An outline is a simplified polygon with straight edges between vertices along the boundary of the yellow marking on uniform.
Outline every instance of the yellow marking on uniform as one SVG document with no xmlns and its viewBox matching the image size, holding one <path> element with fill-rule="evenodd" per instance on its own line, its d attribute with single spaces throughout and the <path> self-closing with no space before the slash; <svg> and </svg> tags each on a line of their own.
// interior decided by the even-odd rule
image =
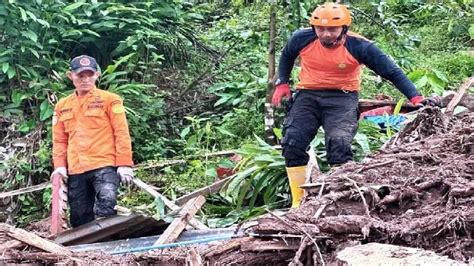
<svg viewBox="0 0 474 266">
<path fill-rule="evenodd" d="M 125 110 L 123 105 L 121 104 L 116 104 L 112 106 L 112 112 L 116 114 L 119 114 L 124 112 Z"/>
</svg>

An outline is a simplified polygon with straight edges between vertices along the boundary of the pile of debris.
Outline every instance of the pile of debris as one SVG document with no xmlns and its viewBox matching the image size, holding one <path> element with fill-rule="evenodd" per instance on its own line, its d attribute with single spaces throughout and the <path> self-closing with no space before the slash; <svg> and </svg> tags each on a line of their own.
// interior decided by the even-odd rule
<svg viewBox="0 0 474 266">
<path fill-rule="evenodd" d="M 415 119 L 393 138 L 378 152 L 366 158 L 360 163 L 348 163 L 316 178 L 317 182 L 307 187 L 309 194 L 300 208 L 291 211 L 281 216 L 271 213 L 255 221 L 243 225 L 245 234 L 252 237 L 233 240 L 224 246 L 218 246 L 210 253 L 204 253 L 204 258 L 217 263 L 228 264 L 236 263 L 241 264 L 278 263 L 296 265 L 324 264 L 328 262 L 341 262 L 337 255 L 342 249 L 371 242 L 396 244 L 400 246 L 421 248 L 433 251 L 440 255 L 445 255 L 461 263 L 470 261 L 474 256 L 474 243 L 473 239 L 474 225 L 474 166 L 474 113 L 469 107 L 465 112 L 452 116 L 455 107 L 448 107 L 444 115 L 438 107 L 428 107 L 422 110 Z M 354 260 L 363 255 L 352 254 Z"/>
<path fill-rule="evenodd" d="M 255 224 L 245 230 L 249 235 L 260 236 L 251 241 L 253 246 L 262 247 L 279 245 L 288 251 L 282 252 L 271 250 L 257 252 L 240 247 L 234 247 L 215 255 L 213 259 L 221 263 L 241 263 L 246 264 L 275 262 L 292 260 L 296 264 L 299 260 L 316 262 L 327 261 L 334 261 L 336 253 L 345 247 L 371 242 L 388 243 L 411 247 L 420 247 L 465 263 L 474 256 L 474 242 L 472 238 L 474 230 L 474 136 L 474 113 L 468 113 L 459 117 L 445 128 L 443 117 L 438 108 L 428 108 L 423 111 L 413 123 L 418 127 L 406 127 L 398 139 L 393 140 L 383 149 L 367 158 L 361 163 L 350 163 L 338 168 L 327 174 L 319 176 L 319 182 L 301 207 L 282 216 L 272 215 L 258 219 Z M 298 236 L 302 239 L 299 246 L 285 245 L 285 237 Z M 297 256 L 291 249 L 298 248 Z M 280 240 L 275 243 L 275 235 Z"/>
</svg>

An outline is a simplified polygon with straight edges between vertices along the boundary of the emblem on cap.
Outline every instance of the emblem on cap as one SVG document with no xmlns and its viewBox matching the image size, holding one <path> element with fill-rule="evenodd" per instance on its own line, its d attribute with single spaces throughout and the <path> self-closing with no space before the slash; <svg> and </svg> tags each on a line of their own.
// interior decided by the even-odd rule
<svg viewBox="0 0 474 266">
<path fill-rule="evenodd" d="M 86 66 L 90 65 L 91 62 L 90 61 L 88 58 L 81 58 L 79 62 L 81 66 Z"/>
<path fill-rule="evenodd" d="M 342 69 L 346 68 L 346 64 L 344 63 L 340 63 L 336 66 L 338 66 L 338 68 Z"/>
</svg>

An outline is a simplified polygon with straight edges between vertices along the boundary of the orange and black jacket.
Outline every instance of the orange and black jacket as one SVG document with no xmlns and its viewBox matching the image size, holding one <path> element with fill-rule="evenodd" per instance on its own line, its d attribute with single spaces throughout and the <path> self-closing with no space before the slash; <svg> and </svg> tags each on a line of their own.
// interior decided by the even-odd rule
<svg viewBox="0 0 474 266">
<path fill-rule="evenodd" d="M 53 117 L 53 162 L 55 168 L 64 167 L 68 168 L 68 174 L 79 174 L 88 171 L 107 166 L 133 166 L 132 157 L 131 140 L 122 99 L 117 94 L 95 88 L 84 96 L 79 97 L 74 93 L 62 99 L 56 104 Z"/>
<path fill-rule="evenodd" d="M 323 89 L 336 89 L 350 91 L 359 91 L 361 82 L 361 68 L 363 64 L 382 77 L 390 81 L 409 99 L 415 96 L 420 95 L 417 91 L 415 86 L 406 76 L 401 69 L 380 50 L 374 43 L 355 33 L 349 32 L 346 37 L 343 44 L 335 48 L 327 48 L 322 46 L 312 28 L 305 28 L 294 33 L 283 50 L 279 64 L 279 79 L 278 83 L 288 83 L 291 72 L 295 61 L 298 56 L 300 57 L 301 71 L 299 77 L 299 83 L 296 85 L 297 89 L 310 89 L 314 90 Z"/>
</svg>

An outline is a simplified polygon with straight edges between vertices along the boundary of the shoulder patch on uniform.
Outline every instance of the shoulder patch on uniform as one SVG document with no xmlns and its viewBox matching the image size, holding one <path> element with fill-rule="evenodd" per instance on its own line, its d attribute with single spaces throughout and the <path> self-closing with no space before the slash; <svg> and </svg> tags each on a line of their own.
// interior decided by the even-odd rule
<svg viewBox="0 0 474 266">
<path fill-rule="evenodd" d="M 117 102 L 112 105 L 112 112 L 116 114 L 120 114 L 124 112 L 125 110 L 123 104 L 121 102 Z"/>
</svg>

